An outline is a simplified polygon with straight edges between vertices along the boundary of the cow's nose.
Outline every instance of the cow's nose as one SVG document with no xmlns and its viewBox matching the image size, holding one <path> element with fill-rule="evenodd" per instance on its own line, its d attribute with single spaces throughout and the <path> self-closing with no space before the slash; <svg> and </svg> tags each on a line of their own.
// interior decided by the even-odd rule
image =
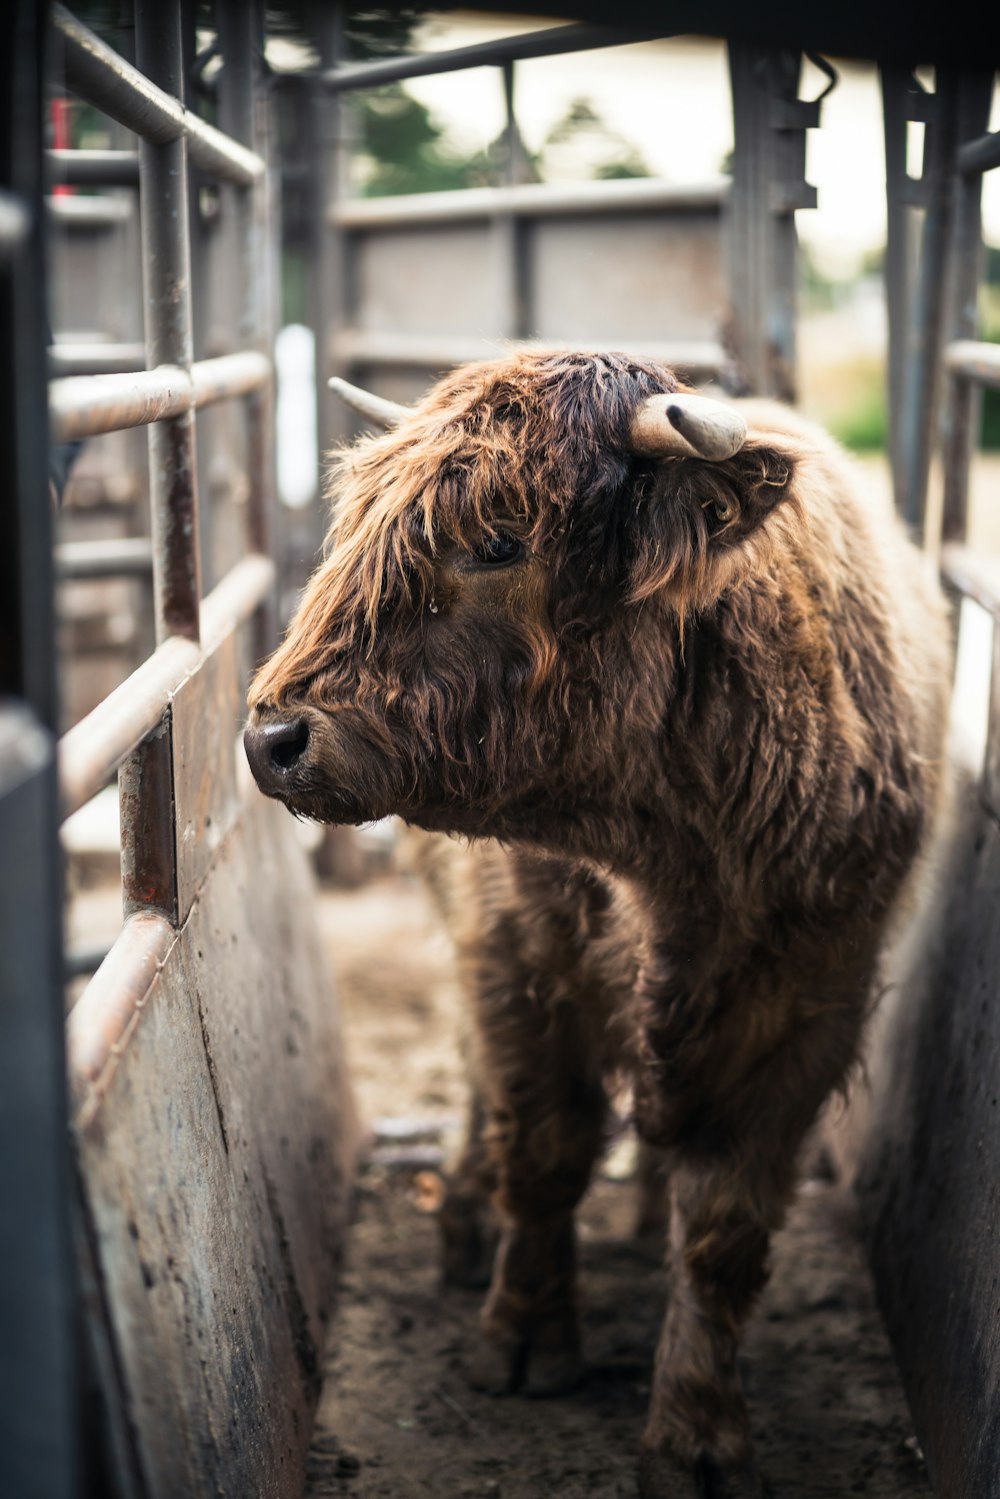
<svg viewBox="0 0 1000 1499">
<path fill-rule="evenodd" d="M 250 767 L 261 790 L 268 794 L 286 787 L 288 779 L 299 764 L 309 745 L 309 725 L 305 716 L 289 720 L 247 726 L 244 735 L 244 745 Z"/>
</svg>

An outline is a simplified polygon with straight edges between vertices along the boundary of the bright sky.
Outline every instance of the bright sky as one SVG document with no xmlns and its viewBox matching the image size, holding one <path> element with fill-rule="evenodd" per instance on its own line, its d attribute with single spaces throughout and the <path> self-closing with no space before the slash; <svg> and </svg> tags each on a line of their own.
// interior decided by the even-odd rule
<svg viewBox="0 0 1000 1499">
<path fill-rule="evenodd" d="M 517 65 L 515 107 L 522 134 L 529 147 L 535 150 L 574 97 L 586 96 L 610 126 L 636 145 L 653 171 L 677 182 L 693 182 L 715 175 L 732 142 L 729 83 L 724 44 L 715 41 L 685 38 L 523 62 Z M 875 66 L 837 61 L 840 83 L 822 105 L 822 129 L 808 132 L 806 177 L 818 188 L 819 208 L 797 213 L 800 238 L 811 247 L 822 270 L 833 276 L 851 275 L 863 254 L 885 241 L 884 161 L 880 96 Z M 449 138 L 464 148 L 484 145 L 503 128 L 503 101 L 499 69 L 486 68 L 411 81 L 408 88 L 448 127 Z M 416 39 L 420 50 L 458 46 L 555 23 L 510 16 L 458 13 L 427 21 Z M 1000 171 L 984 180 L 984 229 L 989 242 L 1000 245 Z M 826 82 L 810 63 L 803 70 L 803 97 L 815 98 Z M 998 89 L 990 128 L 1000 126 L 1000 93 Z"/>
</svg>

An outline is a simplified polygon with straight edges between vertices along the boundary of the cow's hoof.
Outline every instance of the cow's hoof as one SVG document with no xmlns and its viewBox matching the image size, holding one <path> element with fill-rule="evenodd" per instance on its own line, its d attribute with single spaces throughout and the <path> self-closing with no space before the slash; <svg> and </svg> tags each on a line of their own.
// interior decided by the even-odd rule
<svg viewBox="0 0 1000 1499">
<path fill-rule="evenodd" d="M 525 1358 L 523 1342 L 482 1335 L 465 1365 L 466 1378 L 473 1389 L 496 1396 L 511 1394 L 519 1387 L 523 1378 Z"/>
<path fill-rule="evenodd" d="M 638 1492 L 641 1499 L 702 1499 L 702 1492 L 699 1488 L 694 1468 L 668 1452 L 660 1452 L 644 1448 L 640 1453 L 638 1469 Z"/>
<path fill-rule="evenodd" d="M 572 1391 L 583 1381 L 586 1371 L 578 1345 L 549 1348 L 533 1345 L 528 1354 L 527 1371 L 521 1390 L 527 1396 L 538 1398 L 552 1397 Z"/>
<path fill-rule="evenodd" d="M 770 1491 L 752 1463 L 735 1467 L 723 1467 L 704 1457 L 692 1465 L 668 1452 L 643 1449 L 640 1455 L 638 1474 L 638 1488 L 640 1499 L 766 1499 Z"/>
</svg>

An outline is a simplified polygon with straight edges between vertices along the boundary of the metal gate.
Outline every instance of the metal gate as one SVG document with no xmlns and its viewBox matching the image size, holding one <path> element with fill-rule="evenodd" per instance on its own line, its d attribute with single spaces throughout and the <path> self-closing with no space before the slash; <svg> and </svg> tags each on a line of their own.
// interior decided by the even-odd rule
<svg viewBox="0 0 1000 1499">
<path fill-rule="evenodd" d="M 936 1494 L 942 1499 L 988 1499 L 1000 1480 L 1000 1347 L 996 1334 L 996 1290 L 1000 1268 L 996 1225 L 1000 1208 L 1000 1136 L 997 1129 L 1000 1020 L 996 1004 L 1000 935 L 1000 561 L 981 552 L 968 538 L 969 477 L 978 442 L 980 390 L 1000 386 L 1000 346 L 977 341 L 983 246 L 980 210 L 982 173 L 1000 168 L 1000 134 L 987 134 L 994 68 L 938 68 L 935 91 L 929 94 L 904 68 L 883 69 L 889 201 L 890 405 L 893 467 L 898 508 L 941 558 L 942 576 L 958 607 L 964 598 L 985 609 L 992 638 L 992 667 L 984 710 L 985 747 L 955 741 L 956 789 L 950 827 L 936 854 L 920 916 L 881 1007 L 868 1062 L 871 1091 L 859 1090 L 849 1118 L 865 1225 L 881 1303 Z M 919 181 L 906 177 L 903 150 L 906 119 L 926 121 L 923 170 Z M 929 505 L 931 458 L 940 452 L 942 508 Z M 916 277 L 909 275 L 914 239 L 919 245 Z"/>
<path fill-rule="evenodd" d="M 51 518 L 43 466 L 45 411 L 36 409 L 45 343 L 41 278 L 40 91 L 14 106 L 35 137 L 21 142 L 30 194 L 4 198 L 5 312 L 17 325 L 8 371 L 15 421 L 7 487 L 21 505 L 7 540 L 16 583 L 4 634 L 21 647 L 4 688 L 23 700 L 4 709 L 2 774 L 4 938 L 25 991 L 14 1024 L 6 1144 L 38 1113 L 31 1177 L 15 1172 L 3 1219 L 18 1241 L 16 1328 L 23 1344 L 49 1339 L 51 1359 L 25 1355 L 26 1390 L 3 1390 L 2 1490 L 51 1496 L 92 1491 L 147 1496 L 224 1491 L 298 1494 L 345 1207 L 355 1133 L 330 984 L 311 913 L 309 874 L 288 825 L 240 780 L 237 744 L 247 672 L 274 639 L 272 335 L 276 269 L 261 6 L 222 0 L 217 9 L 218 129 L 184 103 L 195 35 L 192 6 L 137 3 L 133 64 L 57 5 L 52 8 L 51 51 L 71 90 L 136 135 L 136 151 L 51 154 L 49 171 L 63 180 L 139 187 L 145 335 L 142 367 L 129 372 L 62 376 L 49 384 L 49 433 L 57 445 L 147 426 L 155 651 L 127 680 L 64 735 L 58 747 L 58 816 L 67 817 L 118 776 L 125 927 L 68 1017 L 63 1050 L 53 751 Z M 234 563 L 204 597 L 196 441 L 208 407 L 236 400 L 242 412 L 240 492 L 245 528 Z M 233 289 L 221 321 L 232 349 L 195 360 L 191 308 L 226 283 Z M 195 190 L 215 194 L 219 230 L 193 276 L 189 212 Z M 4 62 L 43 56 L 26 4 Z M 127 547 L 93 544 L 85 566 L 111 575 L 133 565 Z M 128 367 L 135 354 L 89 352 L 89 367 Z M 94 1398 L 84 1444 L 73 1401 L 82 1388 Z"/>
</svg>

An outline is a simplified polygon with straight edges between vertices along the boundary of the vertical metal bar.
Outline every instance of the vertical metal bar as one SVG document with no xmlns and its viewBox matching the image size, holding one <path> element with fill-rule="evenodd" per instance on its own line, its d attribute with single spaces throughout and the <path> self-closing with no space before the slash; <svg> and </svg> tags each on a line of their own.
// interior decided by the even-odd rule
<svg viewBox="0 0 1000 1499">
<path fill-rule="evenodd" d="M 1000 623 L 994 617 L 986 750 L 983 771 L 983 796 L 986 803 L 995 816 L 1000 814 Z"/>
<path fill-rule="evenodd" d="M 84 1478 L 79 1409 L 78 1291 L 71 1249 L 71 1189 L 62 982 L 61 888 L 54 734 L 57 725 L 46 399 L 42 133 L 45 9 L 27 0 L 5 7 L 0 32 L 0 192 L 17 207 L 19 223 L 0 260 L 0 952 L 0 1364 L 0 1494 L 43 1499 L 78 1499 Z"/>
<path fill-rule="evenodd" d="M 903 490 L 902 421 L 906 351 L 906 330 L 909 302 L 909 289 L 911 226 L 905 188 L 908 182 L 906 157 L 907 137 L 907 119 L 906 98 L 911 76 L 907 69 L 894 65 L 881 67 L 887 204 L 887 242 L 884 274 L 888 329 L 888 415 L 890 459 L 896 505 L 901 507 Z"/>
<path fill-rule="evenodd" d="M 315 333 L 317 445 L 321 456 L 350 433 L 347 415 L 331 396 L 326 383 L 331 375 L 351 373 L 334 361 L 334 345 L 352 297 L 349 236 L 332 223 L 329 209 L 337 200 L 347 159 L 343 141 L 347 106 L 316 77 L 311 81 L 306 113 L 308 146 L 307 154 L 315 185 L 309 197 L 309 220 L 307 246 L 307 275 L 309 322 Z M 295 552 L 287 558 L 288 569 L 282 585 L 292 592 L 305 581 L 324 538 L 326 511 L 320 500 L 303 513 L 282 515 Z M 323 69 L 342 61 L 346 50 L 342 5 L 314 0 L 310 13 L 310 31 Z"/>
<path fill-rule="evenodd" d="M 142 252 L 147 354 L 151 366 L 170 363 L 189 370 L 192 360 L 191 284 L 186 140 L 182 137 L 162 145 L 140 140 L 140 191 L 142 215 Z M 194 415 L 193 410 L 149 427 L 151 510 L 154 557 L 154 588 L 157 643 L 175 633 L 197 641 L 199 637 L 200 561 Z M 157 85 L 183 101 L 183 48 L 179 5 L 151 0 L 136 0 L 136 48 L 138 68 Z"/>
<path fill-rule="evenodd" d="M 797 51 L 732 42 L 729 51 L 734 123 L 733 183 L 727 221 L 730 276 L 730 336 L 743 390 L 794 400 L 796 381 L 795 323 L 796 319 L 797 245 L 794 217 L 795 208 L 814 205 L 815 197 L 803 178 L 805 127 L 818 123 L 818 107 L 797 101 L 801 56 Z"/>
<path fill-rule="evenodd" d="M 970 467 L 981 414 L 981 386 L 954 373 L 947 380 L 944 415 L 944 492 L 942 522 L 942 541 L 964 540 L 966 532 Z M 954 192 L 952 257 L 953 275 L 950 339 L 975 339 L 978 329 L 978 297 L 983 257 L 981 213 L 982 180 L 979 175 L 967 176 L 955 170 L 953 177 Z M 963 73 L 959 81 L 958 146 L 984 133 L 988 123 L 993 80 L 992 69 Z"/>
<path fill-rule="evenodd" d="M 219 98 L 220 124 L 233 138 L 268 157 L 266 102 L 259 87 L 259 60 L 263 53 L 263 20 L 259 5 L 241 0 L 221 0 L 219 7 L 219 36 L 223 60 Z M 226 207 L 233 213 L 238 260 L 241 266 L 239 333 L 241 343 L 270 353 L 274 331 L 270 292 L 271 258 L 269 254 L 271 212 L 268 183 L 262 181 L 249 188 L 231 190 Z M 274 393 L 270 386 L 246 400 L 248 485 L 247 538 L 250 549 L 270 555 L 273 547 L 274 499 L 276 487 L 273 409 Z M 273 645 L 275 626 L 273 603 L 258 615 L 255 655 L 260 656 Z"/>
<path fill-rule="evenodd" d="M 922 236 L 919 279 L 905 347 L 904 394 L 901 427 L 901 454 L 903 470 L 900 511 L 917 536 L 923 536 L 931 456 L 934 445 L 945 325 L 947 260 L 953 210 L 953 181 L 957 135 L 957 78 L 955 72 L 939 68 L 933 111 L 927 125 L 924 156 L 925 211 Z"/>
<path fill-rule="evenodd" d="M 218 35 L 223 63 L 218 86 L 219 125 L 224 131 L 242 143 L 252 147 L 255 135 L 253 59 L 253 46 L 261 42 L 256 33 L 256 5 L 245 0 L 219 0 L 217 7 Z M 236 336 L 239 346 L 258 346 L 261 338 L 259 297 L 261 286 L 259 263 L 262 249 L 253 190 L 231 188 L 223 194 L 224 209 L 234 220 L 234 232 L 229 240 L 236 256 L 227 269 L 238 289 Z"/>
<path fill-rule="evenodd" d="M 120 768 L 118 780 L 120 817 L 122 836 L 121 865 L 123 897 L 123 913 L 126 918 L 140 910 L 158 910 L 176 925 L 178 918 L 179 904 L 171 717 L 168 709 L 159 727 Z"/>
<path fill-rule="evenodd" d="M 768 187 L 763 151 L 764 125 L 761 119 L 761 100 L 755 77 L 756 51 L 745 45 L 733 43 L 728 47 L 733 105 L 734 129 L 733 178 L 728 215 L 730 282 L 730 336 L 743 390 L 763 395 L 768 389 L 768 364 L 765 327 L 764 290 L 767 255 Z"/>
</svg>

